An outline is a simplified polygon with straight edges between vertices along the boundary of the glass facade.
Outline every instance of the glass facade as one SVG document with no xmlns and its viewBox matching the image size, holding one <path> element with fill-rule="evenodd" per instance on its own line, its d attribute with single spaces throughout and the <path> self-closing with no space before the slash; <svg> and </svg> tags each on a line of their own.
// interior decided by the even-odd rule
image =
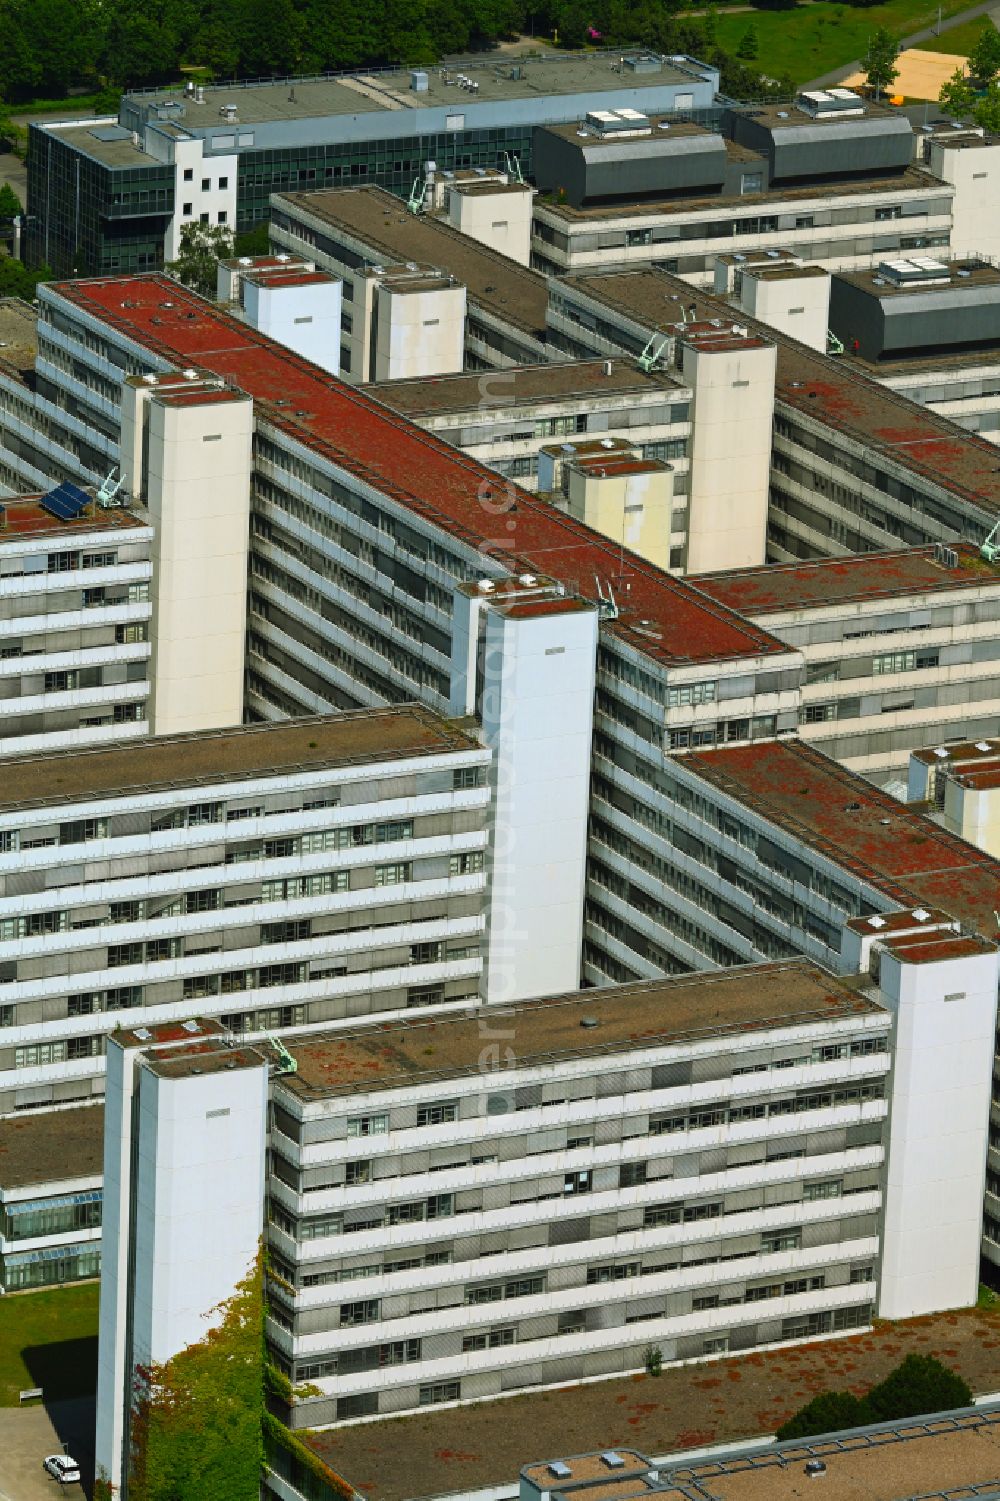
<svg viewBox="0 0 1000 1501">
<path fill-rule="evenodd" d="M 33 125 L 30 129 L 28 163 L 28 201 L 33 219 L 26 234 L 28 260 L 47 263 L 58 276 L 139 272 L 162 268 L 164 232 L 175 208 L 172 166 L 112 167 L 80 152 L 71 141 Z M 247 149 L 239 156 L 236 231 L 241 233 L 269 219 L 269 194 L 364 185 L 379 185 L 405 198 L 430 158 L 442 169 L 506 166 L 506 154 L 516 155 L 526 177 L 531 169 L 532 127 L 517 126 L 382 140 L 271 149 Z"/>
<path fill-rule="evenodd" d="M 7 1243 L 101 1226 L 102 1194 L 100 1189 L 71 1196 L 6 1203 L 0 1206 L 0 1232 Z"/>
<path fill-rule="evenodd" d="M 7 1291 L 55 1285 L 70 1281 L 95 1278 L 100 1275 L 101 1249 L 99 1240 L 79 1245 L 0 1255 L 0 1285 Z"/>
</svg>

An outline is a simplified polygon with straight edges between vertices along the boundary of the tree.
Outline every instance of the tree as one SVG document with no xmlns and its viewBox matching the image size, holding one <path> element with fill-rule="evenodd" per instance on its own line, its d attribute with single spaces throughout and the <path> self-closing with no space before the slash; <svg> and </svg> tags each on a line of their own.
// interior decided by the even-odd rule
<svg viewBox="0 0 1000 1501">
<path fill-rule="evenodd" d="M 738 45 L 736 55 L 740 60 L 753 61 L 758 57 L 759 49 L 759 40 L 756 28 L 751 24 L 743 34 Z"/>
<path fill-rule="evenodd" d="M 988 22 L 968 56 L 968 66 L 971 76 L 984 85 L 990 83 L 1000 71 L 1000 34 L 992 22 Z"/>
<path fill-rule="evenodd" d="M 950 115 L 959 118 L 966 118 L 972 113 L 975 101 L 974 94 L 970 83 L 960 67 L 955 70 L 941 87 L 938 98 L 939 105 Z"/>
<path fill-rule="evenodd" d="M 17 194 L 8 183 L 3 183 L 0 187 L 0 221 L 12 219 L 23 213 L 23 207 Z"/>
<path fill-rule="evenodd" d="M 232 231 L 222 226 L 211 226 L 199 223 L 187 223 L 182 226 L 180 249 L 177 259 L 166 266 L 184 285 L 192 288 L 207 297 L 214 298 L 217 284 L 217 265 L 220 260 L 231 258 L 234 252 Z"/>
<path fill-rule="evenodd" d="M 0 297 L 17 297 L 30 302 L 35 296 L 38 282 L 51 280 L 53 276 L 51 269 L 46 266 L 31 268 L 13 257 L 0 253 Z"/>
<path fill-rule="evenodd" d="M 870 1415 L 868 1421 L 882 1422 L 969 1406 L 974 1398 L 967 1383 L 933 1356 L 910 1354 L 884 1381 L 872 1389 L 864 1400 Z"/>
<path fill-rule="evenodd" d="M 246 1501 L 258 1495 L 263 1451 L 264 1364 L 262 1259 L 259 1254 L 247 1275 L 235 1288 L 233 1296 L 213 1311 L 216 1321 L 201 1341 L 191 1344 L 163 1365 L 151 1367 L 138 1375 L 133 1410 L 129 1484 L 130 1501 L 183 1501 L 203 1497 L 218 1501 Z"/>
<path fill-rule="evenodd" d="M 862 1426 L 870 1420 L 865 1401 L 846 1391 L 832 1391 L 819 1394 L 812 1399 L 781 1427 L 777 1431 L 777 1439 L 782 1440 L 796 1439 L 813 1435 L 829 1433 Z"/>
<path fill-rule="evenodd" d="M 895 39 L 885 28 L 879 28 L 870 36 L 867 54 L 863 62 L 867 83 L 874 91 L 877 98 L 892 85 L 898 75 L 896 60 L 898 53 L 898 45 Z"/>
<path fill-rule="evenodd" d="M 975 123 L 991 134 L 1000 133 L 1000 81 L 994 80 L 988 87 L 985 94 L 975 101 L 972 114 Z"/>
</svg>

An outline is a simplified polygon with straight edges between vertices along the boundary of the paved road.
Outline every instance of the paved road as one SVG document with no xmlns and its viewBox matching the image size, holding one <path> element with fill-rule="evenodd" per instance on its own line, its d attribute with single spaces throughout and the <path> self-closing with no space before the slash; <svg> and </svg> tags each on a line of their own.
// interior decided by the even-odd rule
<svg viewBox="0 0 1000 1501">
<path fill-rule="evenodd" d="M 986 0 L 942 21 L 940 33 L 946 32 L 971 20 L 988 15 L 999 25 L 1000 9 L 996 0 Z M 862 59 L 856 59 L 805 84 L 803 88 L 821 88 L 839 83 L 852 74 L 862 69 L 863 63 Z M 923 43 L 936 37 L 939 33 L 936 26 L 930 26 L 903 38 L 901 44 L 903 48 L 919 47 Z"/>
<path fill-rule="evenodd" d="M 91 1492 L 94 1416 L 94 1398 L 81 1398 L 44 1405 L 32 1405 L 25 1408 L 0 1408 L 0 1501 L 80 1501 Z M 64 1440 L 71 1454 L 85 1467 L 86 1489 L 76 1485 L 62 1487 L 42 1470 L 42 1459 L 48 1454 L 62 1452 Z"/>
</svg>

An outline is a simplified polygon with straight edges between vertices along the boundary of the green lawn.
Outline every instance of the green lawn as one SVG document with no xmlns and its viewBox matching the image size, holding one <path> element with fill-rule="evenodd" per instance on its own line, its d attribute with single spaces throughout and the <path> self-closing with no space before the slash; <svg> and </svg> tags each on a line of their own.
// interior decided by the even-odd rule
<svg viewBox="0 0 1000 1501">
<path fill-rule="evenodd" d="M 759 38 L 758 64 L 772 76 L 788 74 L 799 84 L 863 57 L 871 33 L 882 26 L 900 38 L 937 21 L 937 4 L 922 0 L 888 0 L 882 4 L 860 9 L 836 3 L 816 3 L 781 12 L 756 11 L 728 15 L 721 11 L 717 13 L 716 33 L 720 46 L 734 53 L 742 36 L 752 23 Z M 968 0 L 942 0 L 942 14 L 945 18 L 968 7 Z"/>
<path fill-rule="evenodd" d="M 995 30 L 992 22 L 987 18 L 982 17 L 945 32 L 939 37 L 921 44 L 921 50 L 953 54 L 964 57 L 969 54 L 984 31 Z"/>
<path fill-rule="evenodd" d="M 18 1406 L 19 1391 L 41 1386 L 47 1399 L 89 1394 L 96 1390 L 97 1340 L 99 1285 L 96 1281 L 0 1298 L 0 1406 Z"/>
</svg>

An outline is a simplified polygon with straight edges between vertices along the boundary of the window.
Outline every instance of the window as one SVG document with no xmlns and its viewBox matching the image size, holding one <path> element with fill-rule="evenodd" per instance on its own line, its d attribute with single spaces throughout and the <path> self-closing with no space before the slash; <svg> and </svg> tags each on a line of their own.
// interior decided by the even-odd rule
<svg viewBox="0 0 1000 1501">
<path fill-rule="evenodd" d="M 228 190 L 228 176 L 220 176 L 218 184 L 220 190 Z"/>
<path fill-rule="evenodd" d="M 433 1383 L 419 1388 L 419 1405 L 432 1405 L 460 1400 L 460 1380 Z"/>
<path fill-rule="evenodd" d="M 449 869 L 451 876 L 461 876 L 481 872 L 484 867 L 484 857 L 482 851 L 474 851 L 450 856 Z"/>
<path fill-rule="evenodd" d="M 368 1183 L 371 1179 L 371 1161 L 366 1159 L 361 1159 L 346 1163 L 345 1183 L 349 1186 L 354 1186 Z"/>
<path fill-rule="evenodd" d="M 403 884 L 409 881 L 411 877 L 411 862 L 398 862 L 391 864 L 376 866 L 374 870 L 374 883 L 376 887 Z"/>
<path fill-rule="evenodd" d="M 483 1333 L 465 1336 L 462 1343 L 462 1349 L 463 1353 L 512 1345 L 516 1342 L 516 1331 L 513 1325 L 501 1328 L 493 1329 Z"/>
<path fill-rule="evenodd" d="M 220 891 L 216 889 L 205 889 L 187 893 L 185 899 L 185 908 L 187 915 L 214 910 L 218 910 L 222 904 Z"/>
<path fill-rule="evenodd" d="M 217 221 L 219 224 L 223 224 L 227 223 L 228 215 L 226 210 L 219 210 L 217 213 Z"/>
<path fill-rule="evenodd" d="M 879 207 L 875 209 L 874 217 L 876 222 L 900 219 L 902 216 L 902 207 L 898 205 L 884 207 Z"/>
<path fill-rule="evenodd" d="M 647 1177 L 647 1164 L 643 1162 L 623 1163 L 619 1170 L 619 1188 L 627 1188 L 640 1186 L 646 1183 Z"/>
<path fill-rule="evenodd" d="M 347 1137 L 364 1137 L 373 1135 L 384 1134 L 388 1132 L 388 1114 L 375 1114 L 347 1119 Z"/>
<path fill-rule="evenodd" d="M 15 1069 L 34 1067 L 65 1061 L 67 1054 L 67 1046 L 65 1042 L 51 1042 L 26 1045 L 15 1049 Z"/>
<path fill-rule="evenodd" d="M 480 767 L 466 767 L 457 769 L 453 773 L 453 789 L 462 790 L 480 786 Z"/>
<path fill-rule="evenodd" d="M 191 217 L 193 214 L 193 202 L 184 202 L 182 205 L 182 215 L 185 217 Z"/>
<path fill-rule="evenodd" d="M 640 1273 L 640 1264 L 636 1261 L 619 1264 L 605 1264 L 587 1269 L 587 1285 L 599 1285 L 638 1277 Z"/>
<path fill-rule="evenodd" d="M 210 178 L 203 178 L 201 181 L 201 191 L 206 192 L 211 190 L 211 182 Z"/>
<path fill-rule="evenodd" d="M 842 1180 L 827 1180 L 819 1182 L 803 1184 L 803 1198 L 804 1202 L 840 1197 L 842 1193 Z"/>
<path fill-rule="evenodd" d="M 117 561 L 117 555 L 114 551 L 85 554 L 82 558 L 82 565 L 83 569 L 114 567 Z"/>
<path fill-rule="evenodd" d="M 141 963 L 143 958 L 143 951 L 141 942 L 109 946 L 108 951 L 107 963 L 108 967 L 120 967 L 128 965 Z"/>
<path fill-rule="evenodd" d="M 417 1127 L 443 1124 L 456 1121 L 458 1117 L 458 1101 L 451 1101 L 433 1105 L 419 1106 L 417 1112 Z"/>
<path fill-rule="evenodd" d="M 68 671 L 53 671 L 44 673 L 44 693 L 65 692 L 75 688 L 77 684 L 77 673 Z"/>
<path fill-rule="evenodd" d="M 715 682 L 701 682 L 668 688 L 668 707 L 685 707 L 715 701 L 717 686 Z"/>
<path fill-rule="evenodd" d="M 359 1325 L 378 1321 L 380 1314 L 380 1303 L 378 1299 L 368 1299 L 341 1305 L 340 1311 L 340 1327 L 353 1327 Z"/>
<path fill-rule="evenodd" d="M 873 659 L 873 675 L 883 675 L 912 670 L 916 667 L 916 653 L 912 651 L 900 651 L 875 655 Z"/>
<path fill-rule="evenodd" d="M 833 720 L 835 716 L 835 706 L 831 704 L 810 704 L 805 706 L 802 715 L 803 722 L 809 724 L 827 722 Z"/>
<path fill-rule="evenodd" d="M 804 229 L 814 227 L 814 215 L 803 215 L 795 218 L 795 229 Z"/>
<path fill-rule="evenodd" d="M 338 1420 L 378 1414 L 378 1393 L 359 1393 L 337 1398 L 336 1415 Z"/>
<path fill-rule="evenodd" d="M 210 216 L 207 211 L 200 214 L 200 222 L 207 225 L 210 221 Z"/>
<path fill-rule="evenodd" d="M 193 168 L 185 168 L 183 172 L 183 181 L 193 181 Z"/>
<path fill-rule="evenodd" d="M 592 1171 L 587 1171 L 565 1174 L 563 1192 L 565 1196 L 592 1192 Z"/>
</svg>

